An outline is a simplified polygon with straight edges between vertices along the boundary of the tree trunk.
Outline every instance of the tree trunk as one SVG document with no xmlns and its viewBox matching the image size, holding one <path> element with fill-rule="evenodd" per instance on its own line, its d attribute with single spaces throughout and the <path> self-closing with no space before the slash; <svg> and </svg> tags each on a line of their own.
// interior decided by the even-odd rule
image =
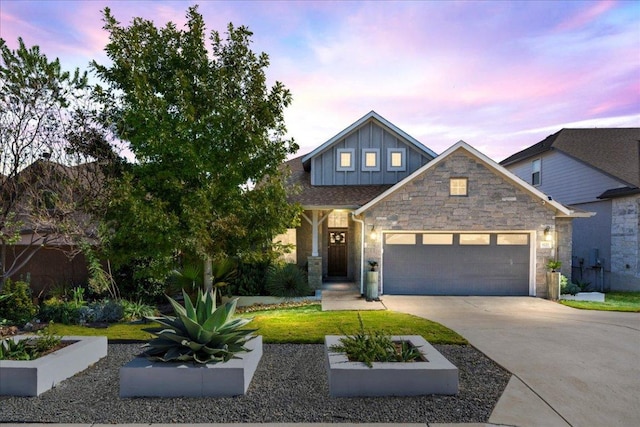
<svg viewBox="0 0 640 427">
<path fill-rule="evenodd" d="M 208 258 L 204 260 L 204 277 L 203 284 L 204 290 L 208 292 L 208 291 L 212 290 L 213 286 L 212 267 L 212 262 L 211 258 Z"/>
</svg>

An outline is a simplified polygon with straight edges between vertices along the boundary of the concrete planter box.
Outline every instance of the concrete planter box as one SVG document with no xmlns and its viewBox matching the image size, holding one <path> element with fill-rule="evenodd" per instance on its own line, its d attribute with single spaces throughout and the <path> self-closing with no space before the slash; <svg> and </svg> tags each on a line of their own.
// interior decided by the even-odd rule
<svg viewBox="0 0 640 427">
<path fill-rule="evenodd" d="M 561 272 L 547 272 L 546 275 L 547 293 L 547 298 L 554 301 L 558 300 L 559 295 L 560 291 L 560 282 Z"/>
<path fill-rule="evenodd" d="M 314 296 L 296 297 L 289 298 L 283 297 L 259 296 L 221 297 L 223 305 L 224 304 L 238 297 L 237 307 L 246 307 L 256 305 L 275 305 L 290 302 L 317 301 L 321 299 L 321 292 L 318 290 Z"/>
<path fill-rule="evenodd" d="M 421 336 L 392 336 L 393 341 L 408 341 L 413 345 L 419 348 L 427 362 L 388 362 L 382 363 L 374 362 L 372 369 L 360 362 L 350 362 L 345 354 L 331 351 L 331 347 L 338 344 L 342 336 L 325 336 L 325 349 L 327 357 L 327 365 L 330 395 L 336 397 L 363 396 L 407 396 L 437 394 L 453 395 L 458 393 L 458 369 Z"/>
<path fill-rule="evenodd" d="M 252 351 L 238 355 L 239 359 L 233 359 L 225 363 L 209 364 L 152 362 L 143 357 L 138 357 L 120 368 L 120 397 L 225 397 L 245 394 L 256 370 L 262 355 L 262 336 L 258 336 L 247 343 L 246 347 Z"/>
<path fill-rule="evenodd" d="M 62 341 L 74 341 L 74 343 L 47 355 L 31 361 L 20 361 L 4 360 L 0 361 L 0 395 L 25 396 L 37 396 L 54 387 L 62 381 L 73 376 L 89 367 L 107 355 L 107 338 L 102 336 L 64 336 Z M 18 336 L 13 338 L 17 340 L 31 337 L 25 336 Z"/>
<path fill-rule="evenodd" d="M 598 302 L 605 302 L 605 294 L 598 292 L 580 292 L 575 295 L 565 294 L 560 295 L 560 299 L 563 300 L 583 301 Z"/>
</svg>

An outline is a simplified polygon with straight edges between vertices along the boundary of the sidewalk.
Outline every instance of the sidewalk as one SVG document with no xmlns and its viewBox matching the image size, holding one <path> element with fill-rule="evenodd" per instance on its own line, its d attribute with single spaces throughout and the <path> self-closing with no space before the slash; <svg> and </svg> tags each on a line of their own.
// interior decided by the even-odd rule
<svg viewBox="0 0 640 427">
<path fill-rule="evenodd" d="M 359 311 L 372 310 L 385 310 L 387 309 L 382 301 L 367 301 L 360 293 L 358 285 L 352 282 L 324 282 L 322 290 L 322 311 L 361 310 Z"/>
</svg>

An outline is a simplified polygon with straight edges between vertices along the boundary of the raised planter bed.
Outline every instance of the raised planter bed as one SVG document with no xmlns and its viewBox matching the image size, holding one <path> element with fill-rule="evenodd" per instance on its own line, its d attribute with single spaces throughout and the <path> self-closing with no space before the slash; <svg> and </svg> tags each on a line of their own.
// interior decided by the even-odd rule
<svg viewBox="0 0 640 427">
<path fill-rule="evenodd" d="M 23 396 L 37 396 L 54 387 L 62 381 L 86 369 L 107 355 L 107 338 L 103 336 L 64 336 L 61 340 L 74 343 L 47 355 L 31 361 L 0 360 L 0 395 Z M 12 339 L 22 339 L 29 338 L 28 336 L 17 336 Z"/>
<path fill-rule="evenodd" d="M 120 397 L 227 397 L 245 394 L 248 388 L 262 356 L 262 336 L 258 336 L 245 344 L 252 351 L 238 355 L 239 359 L 233 359 L 225 363 L 212 364 L 176 363 L 152 362 L 143 357 L 138 357 L 120 368 Z"/>
<path fill-rule="evenodd" d="M 605 294 L 600 292 L 580 292 L 575 295 L 565 294 L 560 295 L 560 299 L 563 300 L 584 301 L 599 302 L 605 302 Z"/>
<path fill-rule="evenodd" d="M 422 362 L 374 362 L 372 369 L 360 362 L 350 362 L 345 354 L 332 351 L 331 347 L 338 344 L 342 336 L 325 336 L 325 345 L 330 395 L 337 397 L 360 396 L 407 396 L 437 394 L 452 395 L 458 393 L 458 369 L 421 336 L 392 336 L 392 341 L 408 341 L 419 349 L 426 361 Z"/>
</svg>

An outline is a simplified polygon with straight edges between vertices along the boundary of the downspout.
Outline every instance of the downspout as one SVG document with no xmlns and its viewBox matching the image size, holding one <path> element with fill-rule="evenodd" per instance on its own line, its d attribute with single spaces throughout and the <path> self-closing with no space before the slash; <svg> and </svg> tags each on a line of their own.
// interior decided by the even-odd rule
<svg viewBox="0 0 640 427">
<path fill-rule="evenodd" d="M 355 212 L 351 212 L 352 218 L 353 221 L 359 223 L 361 226 L 361 243 L 360 276 L 360 291 L 361 295 L 364 294 L 363 278 L 364 276 L 364 244 L 365 228 L 365 224 L 364 220 L 357 219 L 354 213 Z"/>
</svg>

